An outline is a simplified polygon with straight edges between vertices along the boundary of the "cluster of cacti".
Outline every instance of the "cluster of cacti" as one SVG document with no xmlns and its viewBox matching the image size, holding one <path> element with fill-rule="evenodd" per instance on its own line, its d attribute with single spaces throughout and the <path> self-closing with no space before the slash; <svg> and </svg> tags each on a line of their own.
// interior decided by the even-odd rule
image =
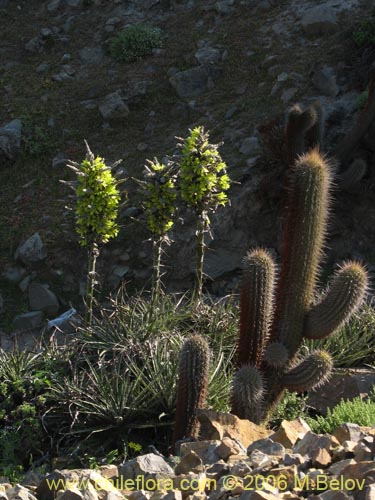
<svg viewBox="0 0 375 500">
<path fill-rule="evenodd" d="M 334 276 L 330 287 L 318 302 L 314 303 L 319 267 L 323 250 L 329 210 L 329 199 L 331 180 L 331 169 L 329 164 L 319 153 L 317 149 L 312 149 L 309 153 L 300 156 L 289 170 L 289 186 L 280 273 L 277 279 L 274 260 L 266 250 L 258 249 L 249 252 L 244 261 L 244 270 L 240 301 L 240 333 L 238 345 L 238 370 L 234 378 L 232 397 L 232 412 L 243 418 L 247 418 L 257 422 L 265 420 L 286 389 L 299 392 L 309 390 L 324 382 L 330 375 L 333 363 L 328 353 L 321 351 L 314 351 L 301 360 L 299 353 L 303 339 L 324 338 L 344 324 L 363 301 L 367 286 L 367 274 L 363 266 L 356 262 L 346 263 Z"/>
<path fill-rule="evenodd" d="M 173 442 L 189 437 L 198 438 L 199 424 L 196 415 L 196 410 L 204 407 L 207 392 L 210 361 L 210 349 L 205 339 L 198 334 L 194 334 L 186 339 L 181 348 L 179 363 L 179 375 L 176 414 L 176 420 L 174 430 Z"/>
</svg>

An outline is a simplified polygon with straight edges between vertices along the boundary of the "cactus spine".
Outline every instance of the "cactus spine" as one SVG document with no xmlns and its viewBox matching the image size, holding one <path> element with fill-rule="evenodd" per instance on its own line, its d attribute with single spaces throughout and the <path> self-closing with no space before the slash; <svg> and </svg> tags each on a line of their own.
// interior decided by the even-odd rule
<svg viewBox="0 0 375 500">
<path fill-rule="evenodd" d="M 289 189 L 284 232 L 281 270 L 276 293 L 275 306 L 270 314 L 269 304 L 273 304 L 272 297 L 252 299 L 250 312 L 241 310 L 241 333 L 247 331 L 246 338 L 252 340 L 239 342 L 238 349 L 248 349 L 252 359 L 247 359 L 245 353 L 239 353 L 238 360 L 247 360 L 234 377 L 232 399 L 232 411 L 244 414 L 244 409 L 247 404 L 246 415 L 250 415 L 257 422 L 268 418 L 285 389 L 300 391 L 309 390 L 327 380 L 332 370 L 332 361 L 328 353 L 316 350 L 296 365 L 303 338 L 323 338 L 332 333 L 345 323 L 363 302 L 366 293 L 368 280 L 366 270 L 358 262 L 348 262 L 335 274 L 330 288 L 318 304 L 312 305 L 322 255 L 328 218 L 331 180 L 331 166 L 317 150 L 313 149 L 296 160 L 289 173 Z M 254 286 L 255 281 L 245 267 L 240 307 L 249 309 L 248 303 L 242 297 L 252 297 L 255 291 L 245 288 Z M 259 259 L 252 259 L 252 276 L 260 275 L 264 265 Z M 274 274 L 270 274 L 267 289 L 272 295 L 276 278 Z M 247 403 L 239 402 L 239 390 L 236 385 L 241 388 Z M 262 383 L 262 404 L 259 403 L 259 378 Z M 260 323 L 252 318 L 266 318 L 262 332 Z M 250 389 L 243 389 L 246 380 L 254 386 Z M 252 378 L 246 364 L 251 362 Z M 254 250 L 250 256 L 264 251 Z M 269 261 L 267 267 L 275 269 Z M 257 312 L 252 309 L 256 307 L 262 309 Z M 255 377 L 255 367 L 259 375 Z M 257 413 L 261 406 L 262 414 Z"/>
<path fill-rule="evenodd" d="M 254 366 L 248 365 L 243 365 L 236 373 L 233 381 L 232 396 L 232 407 L 233 411 L 238 417 L 254 421 L 259 420 L 261 413 L 261 406 L 263 395 L 263 381 L 261 373 Z"/>
<path fill-rule="evenodd" d="M 186 437 L 198 438 L 199 424 L 195 414 L 197 409 L 203 408 L 207 392 L 210 360 L 210 349 L 205 339 L 198 334 L 194 334 L 185 340 L 181 349 L 179 363 L 179 375 L 176 414 L 173 442 L 175 442 Z"/>
</svg>

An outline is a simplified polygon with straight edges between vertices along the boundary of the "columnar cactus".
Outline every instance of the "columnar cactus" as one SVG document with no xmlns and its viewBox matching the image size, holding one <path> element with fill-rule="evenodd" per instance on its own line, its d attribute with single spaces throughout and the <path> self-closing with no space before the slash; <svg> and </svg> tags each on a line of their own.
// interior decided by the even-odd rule
<svg viewBox="0 0 375 500">
<path fill-rule="evenodd" d="M 199 424 L 195 413 L 197 409 L 203 408 L 207 392 L 210 360 L 210 349 L 205 339 L 197 333 L 186 339 L 181 349 L 179 363 L 179 375 L 176 414 L 173 442 L 189 437 L 198 438 Z"/>
<path fill-rule="evenodd" d="M 367 274 L 362 265 L 356 262 L 348 262 L 335 274 L 330 287 L 318 303 L 313 303 L 317 282 L 320 261 L 322 256 L 329 210 L 331 175 L 330 165 L 315 149 L 298 158 L 290 168 L 288 200 L 282 252 L 282 264 L 273 306 L 273 292 L 276 278 L 274 272 L 264 272 L 275 268 L 270 255 L 258 249 L 248 255 L 244 273 L 240 304 L 241 310 L 241 321 L 238 359 L 240 367 L 234 378 L 232 398 L 232 411 L 243 418 L 248 418 L 258 422 L 266 419 L 286 389 L 301 392 L 317 386 L 329 377 L 333 364 L 330 355 L 323 351 L 312 352 L 303 359 L 298 356 L 304 338 L 324 338 L 344 324 L 363 302 L 367 287 Z M 252 387 L 244 390 L 246 378 Z"/>
</svg>

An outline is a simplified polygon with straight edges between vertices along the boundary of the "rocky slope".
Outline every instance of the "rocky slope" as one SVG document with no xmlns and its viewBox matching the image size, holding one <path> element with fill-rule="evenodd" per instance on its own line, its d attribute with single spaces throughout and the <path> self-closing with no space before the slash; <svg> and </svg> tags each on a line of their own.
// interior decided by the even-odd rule
<svg viewBox="0 0 375 500">
<path fill-rule="evenodd" d="M 355 121 L 361 93 L 367 86 L 372 55 L 357 49 L 350 34 L 369 13 L 370 2 L 358 0 L 326 0 L 317 4 L 311 0 L 209 0 L 205 2 L 169 0 L 34 0 L 32 8 L 27 0 L 15 2 L 0 0 L 0 20 L 2 27 L 0 132 L 2 201 L 0 207 L 0 262 L 5 270 L 0 282 L 1 325 L 9 332 L 17 328 L 31 328 L 67 309 L 70 301 L 77 305 L 85 274 L 85 254 L 78 246 L 74 233 L 72 213 L 64 208 L 70 203 L 66 189 L 57 181 L 70 175 L 65 167 L 66 159 L 81 160 L 84 154 L 83 139 L 87 139 L 93 151 L 111 161 L 123 157 L 122 174 L 141 177 L 145 159 L 174 153 L 177 136 L 186 136 L 189 128 L 202 123 L 211 131 L 212 141 L 225 140 L 221 150 L 234 184 L 230 193 L 231 207 L 220 210 L 215 217 L 206 262 L 209 290 L 217 296 L 235 289 L 243 255 L 249 247 L 259 243 L 278 253 L 278 234 L 284 166 L 274 159 L 262 142 L 259 126 L 280 115 L 293 103 L 319 99 L 326 113 L 325 150 L 329 152 Z M 334 199 L 327 268 L 346 258 L 362 258 L 372 271 L 375 262 L 374 245 L 373 174 L 369 168 L 364 180 L 349 192 L 337 190 Z M 106 291 L 126 281 L 129 290 L 147 285 L 150 274 L 151 250 L 134 186 L 129 183 L 129 204 L 121 216 L 121 236 L 103 250 L 98 267 Z M 163 48 L 155 49 L 150 57 L 131 63 L 116 62 L 107 52 L 109 40 L 127 25 L 140 22 L 161 28 L 166 34 Z M 194 278 L 194 232 L 190 215 L 181 211 L 185 224 L 177 224 L 171 236 L 174 242 L 168 249 L 166 281 L 170 290 L 187 289 Z M 367 144 L 359 153 L 371 166 L 375 149 Z M 27 311 L 31 314 L 13 322 L 14 316 Z"/>
</svg>

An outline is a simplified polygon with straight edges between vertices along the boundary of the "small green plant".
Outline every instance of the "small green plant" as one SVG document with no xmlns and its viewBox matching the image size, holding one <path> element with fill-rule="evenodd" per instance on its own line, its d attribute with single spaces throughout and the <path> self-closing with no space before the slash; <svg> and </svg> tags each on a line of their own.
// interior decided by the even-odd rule
<svg viewBox="0 0 375 500">
<path fill-rule="evenodd" d="M 365 20 L 361 23 L 357 30 L 354 31 L 352 35 L 354 41 L 359 48 L 363 48 L 373 44 L 375 44 L 375 19 L 370 19 Z"/>
<path fill-rule="evenodd" d="M 141 184 L 144 198 L 143 202 L 148 229 L 152 233 L 154 259 L 153 260 L 152 301 L 154 303 L 155 298 L 161 291 L 161 267 L 162 245 L 170 241 L 167 234 L 173 225 L 173 217 L 176 207 L 175 203 L 177 195 L 176 186 L 175 188 L 177 178 L 175 165 L 170 161 L 166 164 L 160 163 L 155 157 L 154 161 L 148 160 L 145 170 L 144 180 Z"/>
<path fill-rule="evenodd" d="M 344 423 L 353 423 L 364 426 L 373 426 L 375 423 L 375 406 L 374 389 L 371 397 L 365 401 L 359 397 L 352 400 L 343 400 L 336 406 L 332 409 L 328 408 L 326 417 L 319 416 L 314 419 L 308 417 L 307 421 L 314 432 L 321 433 L 332 433 L 337 428 Z"/>
<path fill-rule="evenodd" d="M 141 59 L 151 54 L 153 49 L 162 47 L 165 36 L 161 29 L 141 24 L 135 24 L 129 26 L 123 31 L 116 35 L 110 42 L 109 49 L 111 56 L 120 61 L 131 62 Z"/>
<path fill-rule="evenodd" d="M 201 125 L 190 131 L 190 135 L 185 139 L 180 139 L 181 155 L 180 164 L 181 196 L 188 206 L 194 210 L 197 220 L 196 236 L 197 240 L 197 262 L 196 273 L 197 277 L 196 288 L 196 295 L 198 299 L 202 296 L 203 278 L 203 267 L 205 246 L 204 241 L 204 235 L 209 229 L 210 224 L 209 213 L 214 212 L 220 206 L 224 206 L 229 202 L 226 192 L 230 187 L 230 180 L 226 172 L 226 166 L 218 151 L 220 144 L 209 144 L 209 135 Z"/>
<path fill-rule="evenodd" d="M 285 391 L 284 395 L 273 412 L 270 419 L 269 424 L 270 428 L 277 428 L 283 420 L 294 420 L 300 417 L 306 418 L 305 411 L 307 396 L 298 394 L 294 392 Z"/>
<path fill-rule="evenodd" d="M 356 101 L 356 108 L 359 110 L 363 109 L 366 104 L 368 100 L 368 89 L 367 89 L 361 93 L 358 97 Z"/>
<path fill-rule="evenodd" d="M 78 179 L 73 188 L 76 194 L 76 229 L 79 236 L 81 246 L 88 247 L 88 269 L 86 297 L 86 320 L 91 324 L 94 292 L 96 280 L 96 261 L 99 255 L 99 245 L 107 242 L 118 235 L 119 229 L 116 221 L 121 197 L 118 187 L 119 182 L 112 174 L 111 169 L 118 165 L 119 161 L 111 166 L 107 166 L 102 157 L 95 157 L 85 140 L 86 148 L 86 157 L 81 164 L 72 161 L 68 166 L 77 174 Z"/>
</svg>

